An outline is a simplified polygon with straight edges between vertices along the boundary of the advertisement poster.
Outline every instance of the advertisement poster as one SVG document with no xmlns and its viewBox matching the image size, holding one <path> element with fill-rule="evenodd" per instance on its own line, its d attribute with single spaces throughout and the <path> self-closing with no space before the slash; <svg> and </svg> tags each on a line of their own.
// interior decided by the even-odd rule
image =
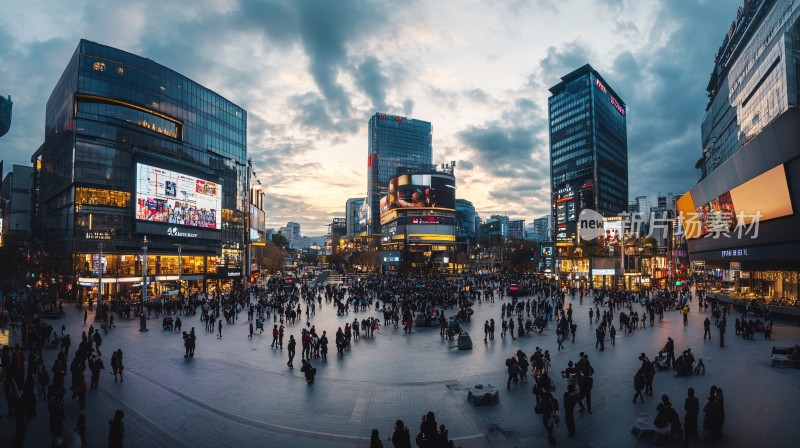
<svg viewBox="0 0 800 448">
<path fill-rule="evenodd" d="M 184 174 L 143 164 L 137 163 L 136 208 L 136 219 L 138 220 L 212 229 L 221 229 L 221 188 L 219 184 Z"/>
</svg>

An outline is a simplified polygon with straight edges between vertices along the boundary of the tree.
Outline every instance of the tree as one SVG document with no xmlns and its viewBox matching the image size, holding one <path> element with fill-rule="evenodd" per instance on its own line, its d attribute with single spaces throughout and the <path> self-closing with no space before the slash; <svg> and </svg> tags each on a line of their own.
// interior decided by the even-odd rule
<svg viewBox="0 0 800 448">
<path fill-rule="evenodd" d="M 277 233 L 272 236 L 272 243 L 279 248 L 285 251 L 289 251 L 290 242 L 285 236 L 280 233 Z"/>
<path fill-rule="evenodd" d="M 265 246 L 260 248 L 257 252 L 257 258 L 260 268 L 269 273 L 275 273 L 283 270 L 284 266 L 284 260 L 290 255 L 285 251 L 272 242 L 268 242 Z"/>
</svg>

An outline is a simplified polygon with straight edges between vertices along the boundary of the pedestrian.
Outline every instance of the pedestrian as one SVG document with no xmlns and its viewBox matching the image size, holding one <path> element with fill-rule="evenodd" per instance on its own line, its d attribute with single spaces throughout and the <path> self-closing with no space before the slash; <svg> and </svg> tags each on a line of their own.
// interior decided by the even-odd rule
<svg viewBox="0 0 800 448">
<path fill-rule="evenodd" d="M 84 310 L 83 320 L 83 324 L 86 325 L 87 320 L 88 316 L 88 314 L 86 310 Z"/>
<path fill-rule="evenodd" d="M 693 388 L 689 388 L 687 397 L 685 400 L 684 411 L 685 409 L 684 430 L 684 446 L 688 446 L 689 440 L 699 440 L 698 433 L 697 420 L 699 413 L 699 399 L 695 396 L 695 392 Z"/>
<path fill-rule="evenodd" d="M 548 443 L 553 447 L 556 443 L 555 429 L 557 421 L 558 402 L 552 395 L 550 391 L 545 389 L 541 392 L 540 403 L 540 409 L 542 413 L 543 422 L 548 434 Z"/>
<path fill-rule="evenodd" d="M 490 319 L 489 339 L 490 340 L 494 340 L 495 328 L 495 324 L 494 319 Z"/>
<path fill-rule="evenodd" d="M 85 421 L 86 419 L 84 414 L 80 414 L 76 423 L 74 430 L 78 435 L 80 439 L 81 443 L 80 447 L 84 447 L 88 446 L 86 438 L 86 426 Z"/>
<path fill-rule="evenodd" d="M 593 308 L 590 308 L 589 310 L 590 324 L 594 323 L 593 322 L 594 313 Z"/>
<path fill-rule="evenodd" d="M 271 345 L 272 348 L 278 348 L 278 343 L 279 333 L 278 326 L 276 323 L 273 328 L 272 333 L 273 339 Z"/>
<path fill-rule="evenodd" d="M 643 404 L 644 400 L 642 392 L 645 386 L 645 378 L 644 374 L 641 369 L 636 373 L 633 379 L 633 383 L 635 391 L 632 403 L 635 404 L 638 396 Z"/>
<path fill-rule="evenodd" d="M 380 438 L 378 429 L 373 429 L 371 435 L 370 443 L 369 448 L 383 448 L 383 444 Z"/>
<path fill-rule="evenodd" d="M 293 359 L 295 355 L 296 346 L 296 342 L 293 335 L 290 335 L 290 338 L 287 346 L 288 348 L 288 355 L 289 359 L 286 365 L 293 369 Z"/>
<path fill-rule="evenodd" d="M 564 394 L 564 410 L 565 420 L 568 432 L 568 436 L 574 436 L 576 431 L 574 417 L 574 409 L 580 399 L 576 392 L 576 388 L 574 384 L 568 384 L 567 390 Z"/>
<path fill-rule="evenodd" d="M 486 320 L 484 326 L 484 335 L 485 333 L 484 342 L 487 343 L 488 341 L 489 333 L 490 329 L 490 325 L 488 320 Z"/>
<path fill-rule="evenodd" d="M 563 344 L 564 336 L 561 330 L 559 330 L 556 332 L 557 338 L 557 344 L 558 344 L 557 348 L 559 351 L 563 349 L 564 349 Z"/>
<path fill-rule="evenodd" d="M 612 345 L 615 345 L 616 330 L 613 324 L 612 322 L 609 333 L 610 335 Z"/>
<path fill-rule="evenodd" d="M 117 409 L 113 419 L 108 422 L 109 426 L 108 448 L 124 448 L 123 438 L 124 440 L 124 426 L 122 420 L 124 417 L 124 411 L 120 409 Z"/>
<path fill-rule="evenodd" d="M 720 347 L 724 347 L 724 336 L 726 328 L 726 320 L 723 316 L 723 319 L 720 321 L 718 326 L 720 335 L 719 334 L 720 342 Z"/>
<path fill-rule="evenodd" d="M 685 326 L 688 325 L 688 314 L 690 310 L 687 303 L 687 305 L 684 305 L 683 312 L 683 322 Z"/>
<path fill-rule="evenodd" d="M 218 339 L 221 339 L 222 337 L 222 329 L 223 325 L 222 320 L 221 318 L 218 322 Z"/>
<path fill-rule="evenodd" d="M 196 344 L 196 338 L 195 329 L 196 328 L 192 327 L 189 336 L 190 347 L 189 348 L 189 357 L 193 357 L 194 355 Z"/>
<path fill-rule="evenodd" d="M 249 333 L 248 338 L 252 338 L 253 334 L 253 325 L 252 320 L 249 325 Z"/>
<path fill-rule="evenodd" d="M 406 426 L 403 421 L 398 419 L 395 423 L 394 430 L 391 440 L 394 448 L 411 448 L 410 431 Z"/>
<path fill-rule="evenodd" d="M 515 328 L 514 319 L 512 318 L 510 318 L 508 322 L 508 329 L 510 334 L 512 338 L 512 340 L 516 340 L 516 338 L 514 336 L 514 326 Z"/>
<path fill-rule="evenodd" d="M 323 331 L 322 337 L 319 339 L 320 355 L 322 359 L 327 359 L 328 345 L 328 339 L 326 335 L 326 331 Z"/>
<path fill-rule="evenodd" d="M 520 370 L 519 365 L 515 357 L 513 356 L 506 361 L 507 367 L 508 378 L 507 385 L 507 390 L 510 390 L 510 386 L 512 381 L 516 387 L 519 381 L 518 378 L 519 372 Z"/>
<path fill-rule="evenodd" d="M 710 329 L 711 324 L 709 319 L 707 316 L 704 321 L 704 339 L 705 341 L 707 336 L 708 340 L 711 340 L 711 336 Z"/>
</svg>

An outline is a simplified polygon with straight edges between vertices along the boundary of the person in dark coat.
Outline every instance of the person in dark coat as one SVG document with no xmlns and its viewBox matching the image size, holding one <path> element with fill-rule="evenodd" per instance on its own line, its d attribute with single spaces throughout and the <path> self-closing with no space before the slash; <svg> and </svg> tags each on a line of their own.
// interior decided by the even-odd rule
<svg viewBox="0 0 800 448">
<path fill-rule="evenodd" d="M 574 436 L 576 431 L 574 417 L 574 410 L 580 398 L 576 392 L 576 388 L 574 384 L 569 384 L 563 398 L 565 421 L 568 432 L 568 436 Z"/>
<path fill-rule="evenodd" d="M 695 392 L 693 388 L 689 388 L 687 397 L 685 400 L 684 411 L 685 409 L 684 428 L 684 439 L 686 445 L 691 440 L 698 440 L 698 433 L 697 420 L 699 413 L 699 399 L 695 396 Z"/>
<path fill-rule="evenodd" d="M 391 438 L 392 443 L 394 448 L 411 448 L 410 432 L 402 420 L 397 420 L 394 427 L 394 432 Z"/>
<path fill-rule="evenodd" d="M 122 420 L 124 417 L 124 411 L 117 409 L 113 419 L 108 422 L 109 426 L 109 435 L 108 448 L 124 448 L 124 426 Z"/>
</svg>

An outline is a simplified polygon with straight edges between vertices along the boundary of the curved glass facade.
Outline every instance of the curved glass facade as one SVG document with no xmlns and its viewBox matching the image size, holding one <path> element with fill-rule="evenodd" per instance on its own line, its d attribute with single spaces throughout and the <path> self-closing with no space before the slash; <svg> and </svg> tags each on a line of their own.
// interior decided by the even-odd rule
<svg viewBox="0 0 800 448">
<path fill-rule="evenodd" d="M 12 107 L 13 103 L 9 96 L 8 98 L 0 96 L 0 138 L 4 135 L 9 131 L 11 123 L 12 113 Z"/>
<path fill-rule="evenodd" d="M 205 275 L 210 279 L 218 277 L 237 278 L 243 269 L 247 168 L 246 140 L 247 114 L 245 110 L 184 76 L 149 59 L 82 39 L 48 100 L 46 112 L 45 142 L 34 155 L 35 183 L 34 227 L 37 235 L 44 243 L 56 269 L 74 278 L 96 275 L 90 255 L 98 252 L 98 243 L 103 242 L 105 275 L 127 277 L 141 274 L 141 262 L 135 263 L 146 235 L 148 241 L 149 275 L 162 276 L 177 269 L 170 260 L 182 249 L 182 258 L 192 259 L 188 272 Z M 180 174 L 183 184 L 177 188 L 175 182 L 151 179 L 150 190 L 172 197 L 185 207 L 203 191 L 202 185 L 218 185 L 221 198 L 221 229 L 197 229 L 135 218 L 137 192 L 136 169 L 138 164 Z"/>
</svg>

